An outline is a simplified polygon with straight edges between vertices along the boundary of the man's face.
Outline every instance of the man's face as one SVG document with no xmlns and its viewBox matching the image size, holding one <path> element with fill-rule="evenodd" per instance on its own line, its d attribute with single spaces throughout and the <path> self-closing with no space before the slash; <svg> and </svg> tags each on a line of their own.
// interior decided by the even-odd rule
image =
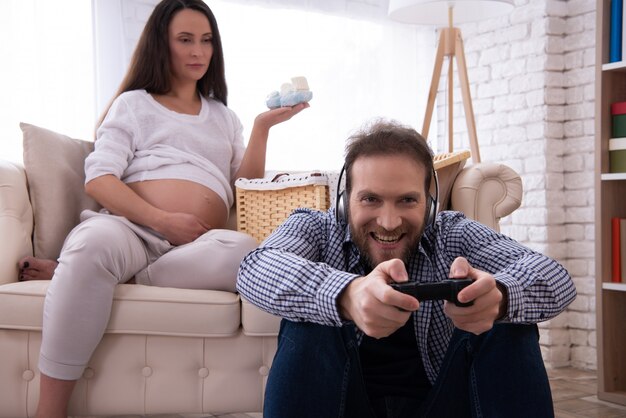
<svg viewBox="0 0 626 418">
<path fill-rule="evenodd" d="M 425 168 L 405 155 L 361 156 L 353 164 L 351 170 L 352 189 L 349 198 L 349 222 L 353 239 L 360 251 L 368 260 L 372 268 L 384 261 L 394 258 L 402 259 L 406 263 L 411 254 L 416 250 L 424 228 L 425 213 L 427 206 L 426 192 L 424 188 L 425 180 Z"/>
</svg>

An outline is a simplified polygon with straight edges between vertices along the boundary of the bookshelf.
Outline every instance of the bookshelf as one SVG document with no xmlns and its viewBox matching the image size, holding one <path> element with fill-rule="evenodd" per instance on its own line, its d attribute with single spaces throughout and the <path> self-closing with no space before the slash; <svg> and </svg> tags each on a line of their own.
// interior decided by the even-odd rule
<svg viewBox="0 0 626 418">
<path fill-rule="evenodd" d="M 617 101 L 626 101 L 626 61 L 607 63 L 609 55 L 610 0 L 597 0 L 596 33 L 595 127 L 595 239 L 596 303 L 598 368 L 598 398 L 607 401 L 626 405 L 626 339 L 626 283 L 611 283 L 611 217 L 626 217 L 626 173 L 609 173 L 609 159 L 608 142 L 611 135 L 611 123 L 610 104 Z"/>
</svg>

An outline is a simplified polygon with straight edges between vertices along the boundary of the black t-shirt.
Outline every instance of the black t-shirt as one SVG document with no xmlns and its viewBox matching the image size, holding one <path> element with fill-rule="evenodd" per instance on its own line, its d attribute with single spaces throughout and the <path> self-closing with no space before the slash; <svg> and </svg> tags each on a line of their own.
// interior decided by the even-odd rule
<svg viewBox="0 0 626 418">
<path fill-rule="evenodd" d="M 377 339 L 364 335 L 359 350 L 363 374 L 368 394 L 371 399 L 387 396 L 398 396 L 414 398 L 423 398 L 425 394 L 431 387 L 425 372 L 418 348 L 414 328 L 413 314 L 406 324 L 388 337 Z"/>
</svg>

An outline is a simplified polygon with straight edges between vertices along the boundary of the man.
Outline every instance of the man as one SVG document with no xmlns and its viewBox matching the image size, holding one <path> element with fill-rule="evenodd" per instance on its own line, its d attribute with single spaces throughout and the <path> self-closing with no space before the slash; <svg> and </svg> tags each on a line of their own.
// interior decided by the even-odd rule
<svg viewBox="0 0 626 418">
<path fill-rule="evenodd" d="M 425 141 L 415 130 L 394 123 L 380 122 L 351 138 L 346 155 L 345 215 L 340 208 L 325 213 L 303 209 L 297 210 L 256 250 L 246 256 L 240 268 L 237 287 L 241 295 L 259 307 L 282 318 L 276 356 L 266 386 L 264 418 L 289 417 L 553 417 L 549 384 L 540 352 L 536 323 L 557 316 L 575 297 L 577 291 L 563 266 L 456 212 L 441 212 L 434 217 L 433 199 L 429 195 L 433 167 L 432 153 Z M 440 282 L 449 278 L 474 280 L 458 294 L 458 302 L 474 304 L 464 308 L 446 301 L 421 301 L 392 288 L 389 283 L 413 281 L 427 283 Z"/>
</svg>

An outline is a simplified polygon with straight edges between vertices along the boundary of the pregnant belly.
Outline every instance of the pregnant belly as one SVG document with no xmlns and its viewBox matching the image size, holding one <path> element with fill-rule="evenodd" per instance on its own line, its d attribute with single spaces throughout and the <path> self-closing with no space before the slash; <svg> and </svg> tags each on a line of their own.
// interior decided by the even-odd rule
<svg viewBox="0 0 626 418">
<path fill-rule="evenodd" d="M 149 203 L 158 208 L 170 212 L 180 212 L 195 215 L 213 228 L 223 228 L 228 218 L 228 209 L 219 195 L 212 190 L 202 185 L 190 181 L 173 179 L 162 179 L 128 183 L 128 186 Z"/>
</svg>

